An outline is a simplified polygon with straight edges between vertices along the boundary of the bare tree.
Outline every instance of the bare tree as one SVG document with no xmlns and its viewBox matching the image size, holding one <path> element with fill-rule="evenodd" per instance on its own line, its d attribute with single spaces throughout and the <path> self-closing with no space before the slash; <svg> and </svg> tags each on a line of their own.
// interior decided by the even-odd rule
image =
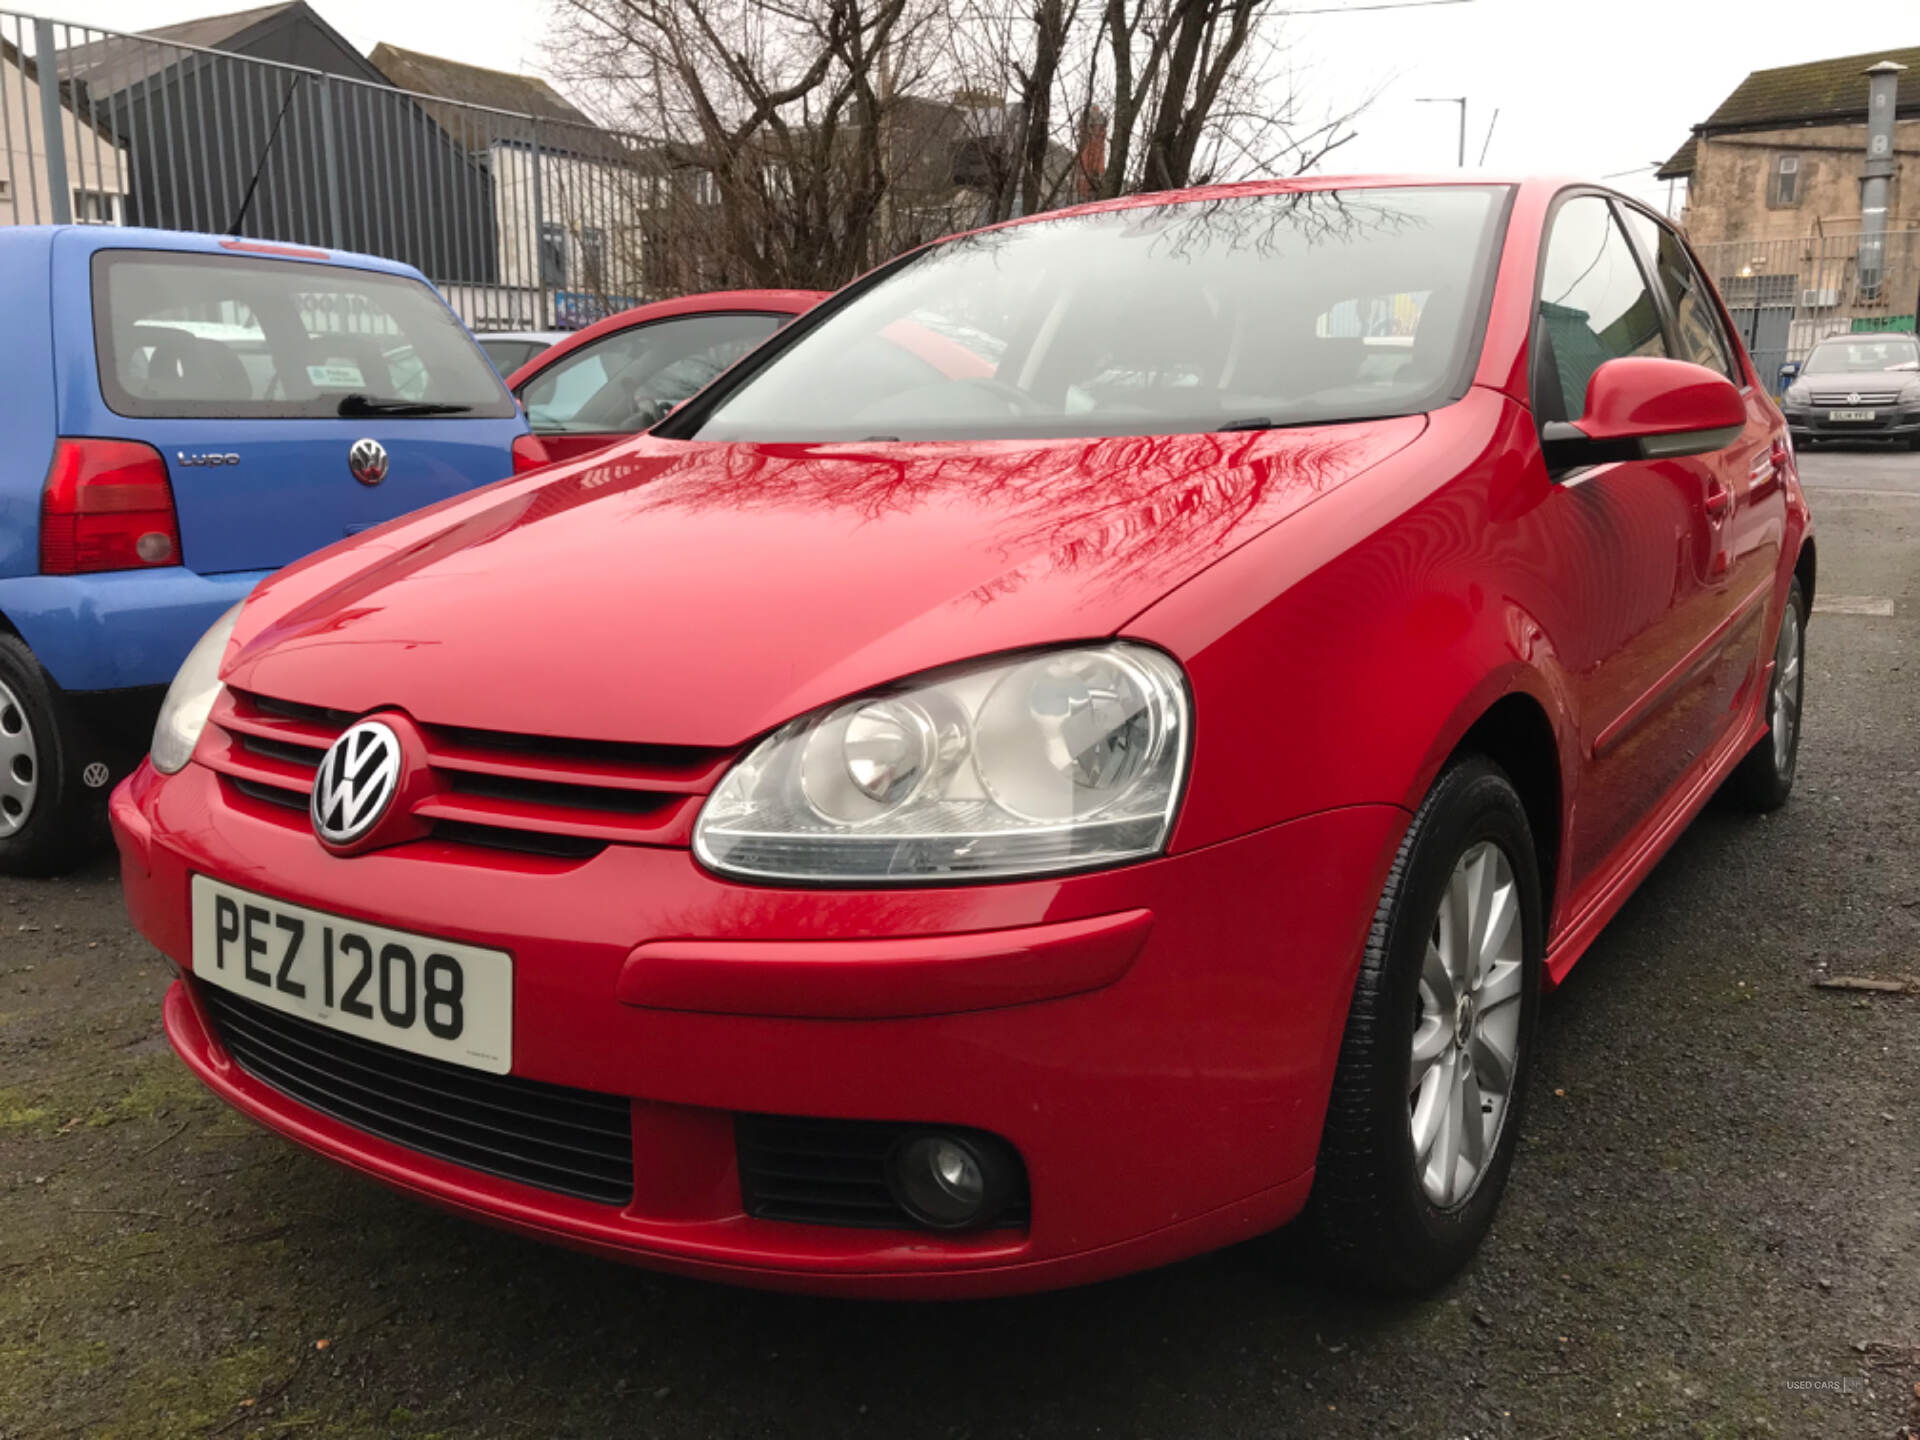
<svg viewBox="0 0 1920 1440">
<path fill-rule="evenodd" d="M 696 231 L 677 225 L 676 241 L 695 240 L 710 262 L 709 283 L 835 286 L 892 250 L 887 201 L 903 162 L 895 121 L 922 79 L 928 0 L 559 0 L 553 48 L 574 82 L 608 118 L 659 138 L 653 162 L 682 214 L 696 213 Z"/>
<path fill-rule="evenodd" d="M 557 0 L 550 53 L 583 101 L 614 123 L 647 138 L 638 193 L 653 197 L 638 233 L 651 291 L 728 284 L 832 287 L 915 244 L 951 230 L 1081 200 L 1305 170 L 1351 136 L 1351 112 L 1304 124 L 1299 79 L 1289 68 L 1277 0 Z"/>
</svg>

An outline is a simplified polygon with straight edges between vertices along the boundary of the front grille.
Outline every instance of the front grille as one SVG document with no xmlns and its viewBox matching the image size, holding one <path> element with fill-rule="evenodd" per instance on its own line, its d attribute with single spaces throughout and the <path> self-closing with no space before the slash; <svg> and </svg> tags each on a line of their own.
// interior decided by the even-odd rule
<svg viewBox="0 0 1920 1440">
<path fill-rule="evenodd" d="M 747 1213 L 754 1218 L 859 1228 L 920 1229 L 917 1223 L 893 1198 L 886 1182 L 884 1161 L 901 1135 L 930 1128 L 914 1124 L 739 1114 L 734 1125 L 743 1202 Z M 1021 1172 L 1014 1197 L 997 1221 L 997 1228 L 1026 1228 L 1031 1216 L 1026 1176 Z"/>
<path fill-rule="evenodd" d="M 1863 390 L 1858 392 L 1840 392 L 1834 393 L 1814 392 L 1811 399 L 1813 405 L 1821 407 L 1844 408 L 1870 408 L 1894 405 L 1898 402 L 1899 391 L 1880 391 L 1870 392 Z"/>
<path fill-rule="evenodd" d="M 631 1105 L 626 1098 L 506 1076 L 497 1076 L 411 1054 L 268 1009 L 214 987 L 201 985 L 197 991 L 225 1048 L 247 1074 L 303 1105 L 377 1137 L 468 1168 L 550 1191 L 608 1205 L 629 1204 L 633 1191 Z"/>
<path fill-rule="evenodd" d="M 418 725 L 429 765 L 440 782 L 438 792 L 417 802 L 414 812 L 439 840 L 571 860 L 589 858 L 610 844 L 686 847 L 700 805 L 734 757 L 730 750 L 516 735 L 445 726 Z M 278 809 L 267 813 L 292 825 L 291 812 L 306 811 L 318 765 L 330 744 L 359 716 L 231 690 L 217 702 L 200 758 L 249 798 Z"/>
</svg>

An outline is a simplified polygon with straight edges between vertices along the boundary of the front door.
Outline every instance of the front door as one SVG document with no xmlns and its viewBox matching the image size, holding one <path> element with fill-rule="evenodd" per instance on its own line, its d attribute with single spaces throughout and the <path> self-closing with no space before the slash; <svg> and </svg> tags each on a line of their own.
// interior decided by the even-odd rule
<svg viewBox="0 0 1920 1440">
<path fill-rule="evenodd" d="M 1570 862 L 1575 896 L 1708 749 L 1724 722 L 1716 713 L 1712 665 L 1727 614 L 1730 552 L 1728 518 L 1737 500 L 1727 484 L 1731 453 L 1607 464 L 1561 475 L 1548 502 L 1566 566 L 1557 583 L 1565 610 L 1556 629 L 1580 714 L 1582 766 L 1574 785 Z M 1608 198 L 1590 194 L 1564 200 L 1549 222 L 1532 356 L 1535 422 L 1580 419 L 1592 373 L 1609 359 L 1632 355 L 1675 356 L 1666 315 Z"/>
</svg>

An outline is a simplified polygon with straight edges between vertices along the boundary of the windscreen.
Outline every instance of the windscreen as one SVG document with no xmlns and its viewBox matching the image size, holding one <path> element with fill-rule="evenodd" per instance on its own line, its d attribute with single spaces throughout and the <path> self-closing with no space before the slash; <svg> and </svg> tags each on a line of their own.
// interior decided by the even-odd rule
<svg viewBox="0 0 1920 1440">
<path fill-rule="evenodd" d="M 1237 196 L 1043 220 L 964 236 L 931 247 L 860 290 L 696 418 L 696 437 L 708 440 L 943 440 L 1185 433 L 1331 422 L 1412 413 L 1458 398 L 1484 311 L 1487 276 L 1506 193 L 1498 187 L 1433 186 Z"/>
<path fill-rule="evenodd" d="M 1804 374 L 1867 372 L 1920 369 L 1920 347 L 1912 337 L 1878 337 L 1824 342 L 1815 347 L 1804 367 Z"/>
<path fill-rule="evenodd" d="M 520 395 L 535 434 L 630 433 L 653 425 L 780 327 L 784 316 L 749 313 L 717 313 L 673 317 L 613 333 L 566 356 L 526 384 Z"/>
<path fill-rule="evenodd" d="M 342 416 L 511 416 L 515 408 L 500 379 L 464 327 L 430 288 L 411 278 L 345 267 L 205 253 L 102 250 L 93 259 L 93 294 L 97 359 L 103 394 L 115 413 L 136 417 L 311 418 Z"/>
</svg>

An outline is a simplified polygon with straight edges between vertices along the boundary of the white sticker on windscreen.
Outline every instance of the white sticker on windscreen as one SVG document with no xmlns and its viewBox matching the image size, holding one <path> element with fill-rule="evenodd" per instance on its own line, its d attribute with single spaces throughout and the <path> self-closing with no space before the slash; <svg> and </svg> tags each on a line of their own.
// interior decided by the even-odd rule
<svg viewBox="0 0 1920 1440">
<path fill-rule="evenodd" d="M 306 369 L 310 382 L 319 388 L 362 388 L 365 382 L 362 371 L 357 365 L 346 362 L 331 361 L 325 364 L 308 365 Z"/>
</svg>

